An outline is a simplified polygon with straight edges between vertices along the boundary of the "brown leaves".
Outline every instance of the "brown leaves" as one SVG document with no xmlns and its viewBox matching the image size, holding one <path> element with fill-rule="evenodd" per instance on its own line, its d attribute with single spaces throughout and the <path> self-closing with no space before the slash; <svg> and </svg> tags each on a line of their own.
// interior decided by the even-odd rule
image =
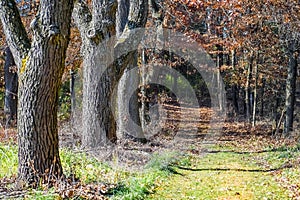
<svg viewBox="0 0 300 200">
<path fill-rule="evenodd" d="M 116 186 L 114 185 L 110 185 L 98 183 L 92 184 L 86 184 L 86 185 L 79 183 L 77 183 L 73 185 L 72 184 L 68 185 L 63 185 L 62 188 L 57 188 L 56 191 L 63 199 L 75 198 L 90 199 L 97 200 L 101 200 L 108 199 L 107 195 L 111 189 L 112 189 Z"/>
</svg>

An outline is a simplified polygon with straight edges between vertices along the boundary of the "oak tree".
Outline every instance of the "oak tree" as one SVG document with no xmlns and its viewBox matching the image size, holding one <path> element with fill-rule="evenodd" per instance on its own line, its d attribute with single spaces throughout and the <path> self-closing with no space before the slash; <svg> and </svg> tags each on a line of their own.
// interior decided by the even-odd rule
<svg viewBox="0 0 300 200">
<path fill-rule="evenodd" d="M 144 27 L 147 18 L 148 0 L 131 0 L 127 22 L 123 31 L 118 38 L 114 37 L 116 34 L 116 20 L 117 0 L 105 1 L 92 0 L 90 5 L 82 1 L 75 4 L 75 20 L 81 35 L 82 40 L 83 68 L 83 116 L 82 146 L 86 148 L 90 147 L 93 148 L 100 147 L 106 144 L 110 141 L 116 142 L 116 122 L 114 118 L 113 109 L 116 106 L 113 99 L 113 91 L 117 86 L 118 81 L 126 68 L 130 62 L 132 57 L 135 53 L 131 51 L 126 51 L 126 49 L 136 49 L 140 39 L 139 33 L 133 30 Z"/>
<path fill-rule="evenodd" d="M 73 8 L 73 0 L 40 0 L 39 11 L 30 25 L 32 32 L 32 39 L 30 39 L 22 22 L 18 9 L 14 0 L 0 0 L 0 16 L 8 46 L 11 50 L 18 69 L 19 81 L 19 85 L 18 98 L 19 102 L 18 115 L 18 173 L 19 179 L 23 182 L 36 186 L 42 177 L 43 181 L 61 177 L 62 173 L 62 169 L 59 154 L 58 134 L 57 123 L 58 97 L 58 93 L 61 83 L 61 79 L 64 69 L 66 50 L 68 45 L 70 32 L 71 16 Z"/>
</svg>

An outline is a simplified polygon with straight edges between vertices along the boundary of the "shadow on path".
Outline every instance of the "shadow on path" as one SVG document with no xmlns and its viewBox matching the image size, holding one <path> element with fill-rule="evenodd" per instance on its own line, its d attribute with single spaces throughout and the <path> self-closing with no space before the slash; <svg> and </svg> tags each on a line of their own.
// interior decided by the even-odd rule
<svg viewBox="0 0 300 200">
<path fill-rule="evenodd" d="M 267 169 L 242 169 L 236 168 L 238 169 L 226 168 L 190 168 L 179 166 L 175 166 L 179 169 L 191 171 L 231 171 L 248 172 L 272 172 L 284 169 L 291 168 L 294 166 L 290 164 L 289 165 L 285 165 L 277 168 Z"/>
</svg>

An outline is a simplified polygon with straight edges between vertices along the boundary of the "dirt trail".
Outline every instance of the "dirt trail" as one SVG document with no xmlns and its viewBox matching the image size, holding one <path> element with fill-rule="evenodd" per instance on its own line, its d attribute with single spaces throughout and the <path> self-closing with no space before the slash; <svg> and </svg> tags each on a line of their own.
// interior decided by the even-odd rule
<svg viewBox="0 0 300 200">
<path fill-rule="evenodd" d="M 222 120 L 212 120 L 213 113 L 211 109 L 205 108 L 201 108 L 197 109 L 193 108 L 179 108 L 174 106 L 166 105 L 167 110 L 167 122 L 166 130 L 171 132 L 175 129 L 174 139 L 176 139 L 173 148 L 175 150 L 181 150 L 193 155 L 192 166 L 176 168 L 178 173 L 165 182 L 161 184 L 156 193 L 150 196 L 150 199 L 223 199 L 242 199 L 246 200 L 253 199 L 276 199 L 280 200 L 289 199 L 300 199 L 298 195 L 299 191 L 291 191 L 283 186 L 277 181 L 278 177 L 273 176 L 279 173 L 284 169 L 290 167 L 285 165 L 274 168 L 267 165 L 261 165 L 258 160 L 262 155 L 268 157 L 269 152 L 265 152 L 268 143 L 276 143 L 277 141 L 269 135 L 263 135 L 259 132 L 268 133 L 269 127 L 264 125 L 257 126 L 257 129 L 251 129 L 243 123 L 224 123 L 222 133 L 214 135 L 209 128 L 213 125 L 211 121 L 218 124 Z"/>
</svg>

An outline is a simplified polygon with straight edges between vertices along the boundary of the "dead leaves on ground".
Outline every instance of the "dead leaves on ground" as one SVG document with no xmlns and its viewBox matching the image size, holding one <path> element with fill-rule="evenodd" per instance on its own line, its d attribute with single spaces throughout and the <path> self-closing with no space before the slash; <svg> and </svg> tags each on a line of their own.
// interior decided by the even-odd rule
<svg viewBox="0 0 300 200">
<path fill-rule="evenodd" d="M 38 193 L 42 196 L 48 196 L 52 194 L 60 199 L 80 199 L 103 200 L 107 200 L 113 189 L 117 187 L 115 184 L 96 183 L 84 184 L 80 182 L 73 182 L 69 179 L 62 181 L 58 181 L 50 188 L 46 185 L 42 185 L 38 190 L 26 188 L 21 188 L 17 187 L 17 177 L 12 177 L 10 178 L 4 178 L 0 179 L 0 199 L 28 198 L 32 198 Z"/>
</svg>

